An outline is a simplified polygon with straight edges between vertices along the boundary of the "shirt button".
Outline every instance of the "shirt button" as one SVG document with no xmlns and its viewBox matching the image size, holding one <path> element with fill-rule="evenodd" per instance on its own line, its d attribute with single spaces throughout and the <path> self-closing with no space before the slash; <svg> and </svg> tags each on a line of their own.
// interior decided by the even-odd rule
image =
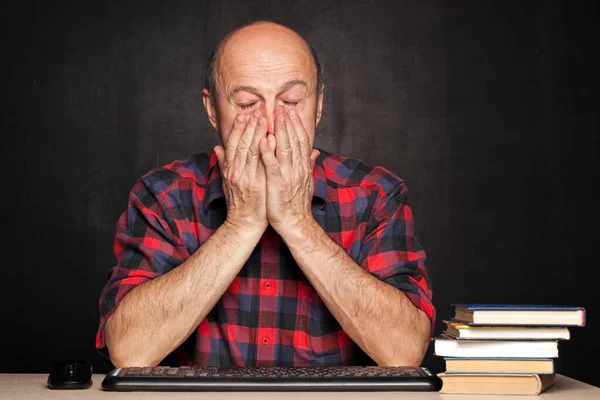
<svg viewBox="0 0 600 400">
<path fill-rule="evenodd" d="M 269 344 L 269 339 L 267 337 L 263 337 L 262 341 L 263 345 L 265 345 Z"/>
<path fill-rule="evenodd" d="M 271 283 L 267 281 L 268 282 L 265 282 L 264 286 L 266 290 L 270 290 L 271 286 Z"/>
</svg>

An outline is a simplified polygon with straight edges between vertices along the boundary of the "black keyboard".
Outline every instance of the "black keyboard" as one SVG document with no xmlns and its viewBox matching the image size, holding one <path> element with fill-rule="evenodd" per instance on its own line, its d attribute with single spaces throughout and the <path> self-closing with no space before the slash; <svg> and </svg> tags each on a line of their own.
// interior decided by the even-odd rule
<svg viewBox="0 0 600 400">
<path fill-rule="evenodd" d="M 441 379 L 424 367 L 367 367 L 357 366 L 289 367 L 201 368 L 160 366 L 140 368 L 136 367 L 114 369 L 107 374 L 102 383 L 103 390 L 112 391 L 440 391 L 442 384 Z"/>
</svg>

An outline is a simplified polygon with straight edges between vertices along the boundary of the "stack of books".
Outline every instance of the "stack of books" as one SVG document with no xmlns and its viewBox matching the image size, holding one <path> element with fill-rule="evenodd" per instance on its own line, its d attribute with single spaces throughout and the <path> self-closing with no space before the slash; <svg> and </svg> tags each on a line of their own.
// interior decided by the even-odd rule
<svg viewBox="0 0 600 400">
<path fill-rule="evenodd" d="M 538 395 L 554 384 L 556 375 L 555 368 L 555 361 L 559 356 L 559 341 L 570 339 L 570 327 L 585 326 L 585 309 L 580 307 L 549 305 L 501 304 L 453 304 L 455 314 L 453 319 L 444 321 L 445 329 L 443 333 L 434 339 L 434 355 L 444 357 L 446 371 L 438 375 L 444 383 L 440 393 L 465 393 Z"/>
</svg>

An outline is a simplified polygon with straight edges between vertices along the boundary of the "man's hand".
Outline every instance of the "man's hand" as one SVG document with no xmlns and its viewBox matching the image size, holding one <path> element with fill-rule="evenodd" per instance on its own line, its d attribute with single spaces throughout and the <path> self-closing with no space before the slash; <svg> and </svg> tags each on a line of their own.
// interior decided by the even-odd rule
<svg viewBox="0 0 600 400">
<path fill-rule="evenodd" d="M 260 159 L 259 142 L 262 138 L 266 138 L 267 121 L 256 112 L 251 116 L 237 115 L 234 121 L 233 126 L 225 147 L 218 146 L 214 148 L 220 166 L 223 182 L 223 189 L 227 204 L 227 217 L 226 222 L 238 229 L 262 234 L 266 229 L 268 225 L 266 210 L 266 179 L 264 166 Z"/>
<path fill-rule="evenodd" d="M 278 107 L 275 113 L 275 140 L 269 137 L 261 138 L 259 143 L 260 151 L 266 172 L 267 187 L 267 217 L 270 224 L 280 235 L 304 222 L 313 218 L 311 208 L 311 204 L 314 192 L 313 169 L 319 153 L 317 149 L 311 149 L 309 138 L 295 109 L 291 109 L 287 113 L 283 107 Z M 276 153 L 273 143 L 276 142 Z"/>
</svg>

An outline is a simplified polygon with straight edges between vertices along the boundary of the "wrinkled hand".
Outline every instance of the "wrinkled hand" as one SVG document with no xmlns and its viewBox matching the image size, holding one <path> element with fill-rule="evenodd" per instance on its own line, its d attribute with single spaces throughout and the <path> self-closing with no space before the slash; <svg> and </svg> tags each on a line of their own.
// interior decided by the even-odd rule
<svg viewBox="0 0 600 400">
<path fill-rule="evenodd" d="M 256 112 L 251 116 L 247 117 L 240 114 L 235 118 L 231 132 L 224 149 L 221 145 L 214 148 L 221 170 L 224 194 L 227 202 L 227 215 L 226 222 L 237 228 L 262 234 L 266 229 L 268 225 L 266 210 L 266 178 L 264 166 L 260 159 L 259 142 L 262 138 L 266 138 L 267 128 L 267 121 Z"/>
<path fill-rule="evenodd" d="M 312 218 L 311 204 L 314 192 L 313 168 L 319 153 L 317 149 L 311 149 L 309 139 L 296 110 L 292 109 L 287 113 L 283 107 L 277 107 L 275 119 L 275 141 L 270 138 L 261 138 L 259 142 L 261 156 L 265 167 L 267 184 L 267 217 L 270 224 L 280 235 L 287 230 L 294 228 L 303 222 Z M 276 142 L 276 153 L 274 144 Z"/>
</svg>

